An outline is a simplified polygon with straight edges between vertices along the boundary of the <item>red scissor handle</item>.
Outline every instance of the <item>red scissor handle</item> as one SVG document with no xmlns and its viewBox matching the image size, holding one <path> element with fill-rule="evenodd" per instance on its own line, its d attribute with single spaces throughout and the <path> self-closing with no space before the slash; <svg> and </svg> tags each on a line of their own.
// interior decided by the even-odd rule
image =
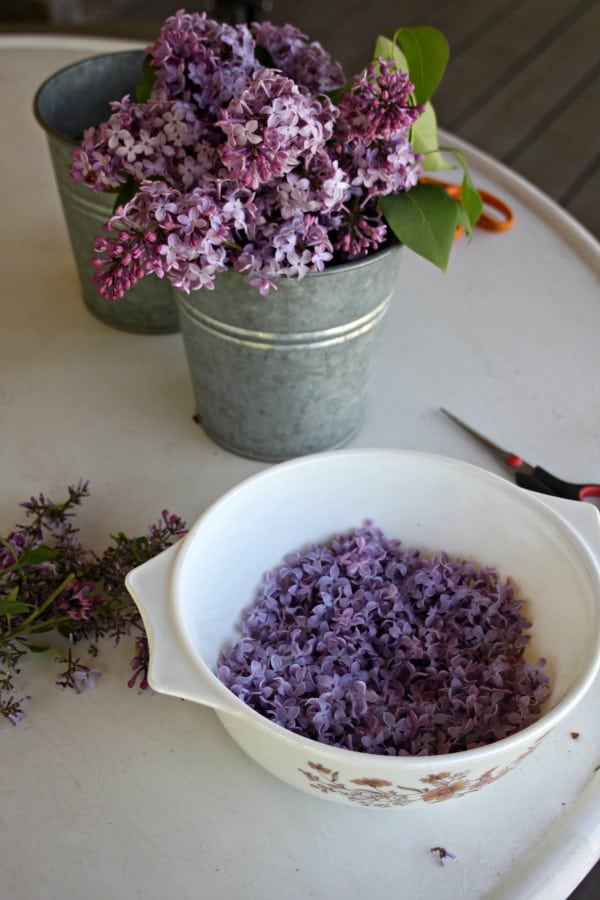
<svg viewBox="0 0 600 900">
<path fill-rule="evenodd" d="M 582 486 L 579 492 L 579 499 L 583 501 L 590 501 L 591 498 L 600 498 L 600 485 L 596 484 L 589 484 Z"/>
</svg>

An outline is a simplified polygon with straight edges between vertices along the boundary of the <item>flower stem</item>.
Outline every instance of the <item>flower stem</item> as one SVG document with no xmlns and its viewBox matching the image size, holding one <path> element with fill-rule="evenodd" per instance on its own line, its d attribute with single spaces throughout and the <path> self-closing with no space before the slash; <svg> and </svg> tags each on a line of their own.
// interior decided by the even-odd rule
<svg viewBox="0 0 600 900">
<path fill-rule="evenodd" d="M 52 604 L 64 589 L 74 580 L 75 575 L 71 572 L 63 581 L 45 600 L 39 607 L 35 607 L 31 614 L 25 619 L 21 623 L 12 633 L 13 638 L 17 637 L 26 632 L 32 630 L 30 627 L 37 617 L 38 619 Z"/>
</svg>

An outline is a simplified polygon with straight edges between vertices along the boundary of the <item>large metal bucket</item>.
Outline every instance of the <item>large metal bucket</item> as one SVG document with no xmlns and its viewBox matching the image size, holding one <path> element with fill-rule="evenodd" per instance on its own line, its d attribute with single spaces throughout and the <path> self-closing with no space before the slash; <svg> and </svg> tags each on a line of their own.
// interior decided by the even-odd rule
<svg viewBox="0 0 600 900">
<path fill-rule="evenodd" d="M 34 99 L 34 111 L 37 121 L 45 131 L 60 197 L 80 280 L 84 303 L 91 313 L 103 322 L 123 330 L 146 334 L 172 333 L 179 330 L 177 310 L 169 283 L 154 276 L 146 276 L 127 292 L 122 300 L 108 301 L 100 295 L 92 282 L 93 268 L 93 239 L 102 234 L 102 226 L 111 215 L 115 199 L 115 194 L 97 194 L 85 185 L 73 182 L 69 172 L 73 150 L 86 128 L 98 125 L 110 116 L 110 101 L 120 99 L 127 93 L 133 93 L 141 77 L 143 50 L 114 52 L 85 59 L 63 68 L 48 78 L 39 88 Z"/>
<path fill-rule="evenodd" d="M 198 420 L 208 435 L 221 445 L 238 454 L 260 460 L 277 461 L 347 444 L 362 423 L 368 384 L 376 356 L 377 338 L 397 280 L 400 247 L 393 247 L 361 260 L 306 276 L 303 280 L 281 278 L 277 290 L 263 298 L 240 273 L 226 272 L 217 276 L 214 291 L 198 290 L 189 295 L 175 290 L 185 348 L 195 395 Z"/>
</svg>

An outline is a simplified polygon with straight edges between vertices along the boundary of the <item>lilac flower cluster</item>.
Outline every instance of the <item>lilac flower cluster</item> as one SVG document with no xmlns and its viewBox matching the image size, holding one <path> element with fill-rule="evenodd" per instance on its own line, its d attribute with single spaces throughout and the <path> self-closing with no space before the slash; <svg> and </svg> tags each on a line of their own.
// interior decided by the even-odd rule
<svg viewBox="0 0 600 900">
<path fill-rule="evenodd" d="M 532 665 L 523 657 L 531 624 L 522 616 L 521 603 L 510 580 L 502 580 L 497 571 L 448 557 L 445 552 L 428 559 L 415 549 L 405 549 L 368 521 L 362 527 L 335 536 L 329 545 L 312 545 L 307 552 L 288 554 L 282 566 L 266 575 L 255 604 L 245 613 L 240 640 L 220 655 L 216 671 L 221 682 L 260 714 L 292 731 L 324 743 L 356 751 L 392 755 L 433 755 L 471 749 L 503 738 L 534 722 L 551 690 L 542 659 Z"/>
<path fill-rule="evenodd" d="M 0 715 L 14 725 L 25 716 L 23 703 L 27 698 L 20 695 L 17 688 L 21 660 L 31 651 L 49 650 L 62 640 L 67 643 L 67 652 L 55 660 L 65 668 L 56 676 L 56 683 L 80 693 L 95 686 L 101 670 L 73 655 L 72 648 L 83 641 L 88 642 L 88 653 L 95 658 L 100 638 L 108 638 L 117 645 L 125 635 L 134 639 L 135 654 L 131 662 L 133 673 L 128 683 L 131 688 L 137 683 L 142 690 L 147 689 L 148 644 L 140 614 L 125 590 L 124 577 L 129 570 L 160 552 L 185 532 L 185 523 L 177 516 L 165 510 L 160 520 L 150 527 L 146 535 L 129 539 L 123 532 L 115 536 L 111 545 L 100 555 L 82 545 L 74 521 L 76 509 L 89 492 L 86 481 L 68 487 L 68 497 L 58 504 L 41 493 L 23 504 L 28 520 L 0 538 Z"/>
<path fill-rule="evenodd" d="M 385 244 L 391 237 L 375 200 L 378 196 L 410 190 L 421 174 L 421 165 L 411 148 L 408 133 L 424 107 L 410 103 L 412 87 L 407 75 L 385 60 L 371 66 L 346 89 L 343 70 L 319 45 L 290 25 L 279 27 L 266 22 L 234 26 L 215 22 L 202 13 L 178 12 L 166 21 L 158 39 L 147 51 L 155 76 L 150 99 L 137 101 L 128 96 L 114 102 L 108 121 L 87 130 L 73 156 L 72 177 L 96 191 L 114 190 L 125 184 L 134 196 L 119 205 L 96 243 L 95 278 L 99 291 L 109 299 L 119 298 L 144 275 L 152 273 L 187 292 L 201 287 L 212 288 L 216 274 L 230 268 L 244 273 L 263 295 L 269 292 L 282 276 L 299 278 L 326 265 L 366 255 Z M 335 89 L 340 98 L 335 103 L 325 94 Z"/>
<path fill-rule="evenodd" d="M 73 579 L 64 589 L 56 600 L 54 610 L 60 613 L 64 613 L 73 620 L 83 620 L 87 622 L 91 620 L 95 607 L 102 603 L 102 597 L 97 590 L 96 585 L 90 581 Z"/>
<path fill-rule="evenodd" d="M 345 76 L 342 66 L 327 55 L 318 42 L 307 43 L 308 39 L 300 30 L 289 24 L 279 27 L 267 22 L 253 24 L 253 32 L 257 44 L 267 50 L 276 68 L 283 71 L 298 84 L 315 94 L 334 90 L 344 84 Z"/>
</svg>

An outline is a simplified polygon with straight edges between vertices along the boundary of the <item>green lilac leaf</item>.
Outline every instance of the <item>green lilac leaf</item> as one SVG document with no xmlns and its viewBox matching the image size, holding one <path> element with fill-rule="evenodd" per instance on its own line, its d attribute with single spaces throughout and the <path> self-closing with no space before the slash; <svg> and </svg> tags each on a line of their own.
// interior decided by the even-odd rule
<svg viewBox="0 0 600 900">
<path fill-rule="evenodd" d="M 437 29 L 430 26 L 421 26 L 413 28 L 402 28 L 397 30 L 393 39 L 398 42 L 403 50 L 408 63 L 408 70 L 414 86 L 414 92 L 417 103 L 425 103 L 429 100 L 443 76 L 449 57 L 449 45 L 444 35 Z"/>
<path fill-rule="evenodd" d="M 277 67 L 271 54 L 265 46 L 257 44 L 255 47 L 254 56 L 259 63 L 267 68 L 275 69 Z"/>
<path fill-rule="evenodd" d="M 446 271 L 458 219 L 458 205 L 446 192 L 443 187 L 431 184 L 418 184 L 408 192 L 379 197 L 379 206 L 386 221 L 398 240 L 439 267 L 442 271 Z"/>
<path fill-rule="evenodd" d="M 398 66 L 405 72 L 409 72 L 409 65 L 406 57 L 396 42 L 380 34 L 376 39 L 374 51 L 374 60 L 376 61 L 380 58 L 395 61 Z"/>
<path fill-rule="evenodd" d="M 411 134 L 411 144 L 413 151 L 424 155 L 423 167 L 425 171 L 439 171 L 453 168 L 452 164 L 445 160 L 439 148 L 437 130 L 437 119 L 433 106 L 427 101 L 424 111 L 412 127 Z"/>
<path fill-rule="evenodd" d="M 11 603 L 3 600 L 0 603 L 0 615 L 7 616 L 20 615 L 29 611 L 29 607 L 26 603 L 20 602 Z"/>
<path fill-rule="evenodd" d="M 463 227 L 466 235 L 469 236 L 472 232 L 472 226 L 468 215 L 465 209 L 461 204 L 457 204 L 458 210 L 458 224 Z"/>
<path fill-rule="evenodd" d="M 41 546 L 24 551 L 19 557 L 17 563 L 21 567 L 38 564 L 44 562 L 55 560 L 57 557 L 57 551 L 46 546 Z"/>
<path fill-rule="evenodd" d="M 55 629 L 54 624 L 50 623 L 50 624 L 41 622 L 43 623 L 35 623 L 30 626 L 29 633 L 32 634 L 39 634 L 46 633 Z M 72 633 L 72 627 L 70 627 L 64 636 L 69 637 Z"/>
<path fill-rule="evenodd" d="M 324 95 L 328 97 L 333 103 L 337 105 L 343 95 L 351 91 L 353 86 L 351 82 L 347 82 L 346 84 L 328 91 L 326 91 Z"/>
<path fill-rule="evenodd" d="M 72 627 L 70 623 L 60 623 L 56 625 L 56 630 L 62 637 L 68 638 L 72 631 Z"/>
<path fill-rule="evenodd" d="M 135 98 L 138 102 L 143 103 L 149 99 L 153 91 L 156 75 L 154 67 L 152 63 L 152 59 L 149 55 L 145 55 L 142 64 L 142 79 L 136 87 L 135 94 Z"/>
<path fill-rule="evenodd" d="M 466 235 L 470 235 L 483 210 L 483 201 L 473 182 L 469 173 L 467 158 L 463 152 L 455 148 L 447 148 L 443 147 L 439 149 L 452 153 L 457 160 L 463 171 L 463 179 L 461 187 L 461 204 L 466 216 L 466 223 L 460 223 L 464 224 Z"/>
<path fill-rule="evenodd" d="M 5 597 L 0 599 L 0 615 L 5 616 L 19 615 L 28 612 L 30 608 L 28 604 L 17 600 L 19 589 L 16 585 Z"/>
<path fill-rule="evenodd" d="M 118 208 L 131 200 L 139 188 L 139 184 L 137 184 L 132 175 L 127 175 L 126 180 L 119 186 L 113 208 L 113 213 L 115 213 Z"/>
</svg>

